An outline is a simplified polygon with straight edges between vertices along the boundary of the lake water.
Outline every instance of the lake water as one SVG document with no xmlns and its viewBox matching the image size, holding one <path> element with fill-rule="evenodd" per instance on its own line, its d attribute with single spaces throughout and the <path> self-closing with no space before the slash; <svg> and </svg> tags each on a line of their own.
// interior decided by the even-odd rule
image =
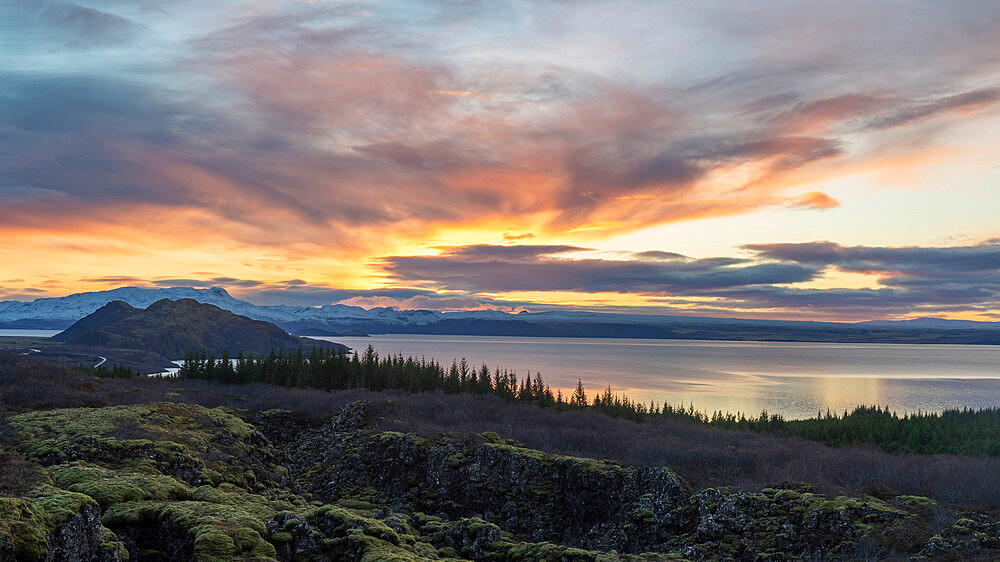
<svg viewBox="0 0 1000 562">
<path fill-rule="evenodd" d="M 517 371 L 520 379 L 526 374 L 540 372 L 547 383 L 568 393 L 581 378 L 590 395 L 609 386 L 639 401 L 691 405 L 700 410 L 757 413 L 764 409 L 792 418 L 810 417 L 828 408 L 840 412 L 860 404 L 878 404 L 899 411 L 935 411 L 958 407 L 1000 407 L 1000 346 L 807 343 L 571 338 L 409 335 L 382 335 L 358 338 L 316 338 L 343 343 L 359 351 L 371 344 L 380 352 L 433 358 L 448 366 L 453 359 L 467 358 L 474 366 L 485 364 Z M 0 330 L 0 336 L 51 337 L 59 330 Z"/>
<path fill-rule="evenodd" d="M 63 330 L 36 330 L 14 329 L 0 329 L 0 337 L 6 336 L 7 337 L 51 337 L 61 332 Z"/>
<path fill-rule="evenodd" d="M 522 378 L 528 371 L 539 372 L 552 388 L 572 389 L 580 377 L 589 394 L 609 386 L 647 404 L 650 400 L 675 404 L 693 404 L 698 410 L 758 413 L 764 409 L 792 418 L 810 417 L 828 408 L 837 412 L 862 404 L 879 404 L 899 411 L 939 411 L 946 408 L 1000 406 L 1000 346 L 806 343 L 789 343 L 626 339 L 405 335 L 383 335 L 364 338 L 323 338 L 361 350 L 371 343 L 378 352 L 432 358 L 448 366 L 454 358 L 467 358 L 472 364 L 513 369 Z"/>
</svg>

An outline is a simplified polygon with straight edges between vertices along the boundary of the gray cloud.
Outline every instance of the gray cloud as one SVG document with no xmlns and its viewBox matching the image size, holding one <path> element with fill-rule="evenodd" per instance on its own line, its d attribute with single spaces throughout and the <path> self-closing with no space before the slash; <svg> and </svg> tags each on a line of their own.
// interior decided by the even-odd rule
<svg viewBox="0 0 1000 562">
<path fill-rule="evenodd" d="M 761 258 L 825 269 L 832 268 L 847 272 L 880 274 L 878 289 L 804 289 L 784 287 L 755 287 L 718 291 L 712 294 L 730 300 L 733 307 L 810 307 L 834 311 L 841 309 L 890 311 L 895 314 L 915 312 L 955 311 L 955 305 L 970 311 L 977 306 L 993 307 L 1000 306 L 1000 246 L 991 240 L 977 245 L 950 247 L 890 247 L 844 246 L 831 242 L 743 245 Z"/>
<path fill-rule="evenodd" d="M 128 276 L 108 276 L 106 277 L 82 278 L 83 282 L 160 288 L 183 287 L 206 288 L 221 286 L 237 298 L 261 305 L 281 305 L 314 306 L 328 305 L 348 299 L 385 297 L 399 301 L 411 299 L 424 299 L 416 302 L 430 302 L 428 299 L 471 299 L 470 295 L 457 293 L 439 293 L 425 289 L 400 287 L 364 290 L 344 289 L 320 283 L 312 283 L 299 279 L 292 279 L 280 281 L 264 281 L 218 276 L 199 278 L 159 278 L 151 279 Z M 20 288 L 20 293 L 29 290 Z"/>
<path fill-rule="evenodd" d="M 386 297 L 400 301 L 419 297 L 428 298 L 442 298 L 434 292 L 423 289 L 395 288 L 364 290 L 356 290 L 342 289 L 318 284 L 308 285 L 290 285 L 279 283 L 270 283 L 259 287 L 245 288 L 238 288 L 231 291 L 237 297 L 259 305 L 277 305 L 286 304 L 302 306 L 316 306 L 327 305 L 354 298 L 368 298 Z M 450 297 L 455 295 L 445 295 Z"/>
<path fill-rule="evenodd" d="M 78 48 L 110 45 L 130 42 L 148 28 L 126 18 L 96 9 L 67 2 L 39 2 L 42 7 L 42 17 L 48 25 L 58 31 L 66 46 Z"/>
<path fill-rule="evenodd" d="M 646 79 L 617 81 L 598 71 L 542 63 L 530 58 L 476 65 L 427 35 L 402 33 L 413 25 L 446 26 L 496 18 L 495 9 L 465 7 L 456 20 L 454 7 L 430 3 L 410 8 L 405 17 L 352 3 L 301 3 L 248 13 L 231 27 L 213 30 L 158 59 L 152 73 L 123 65 L 76 75 L 24 72 L 4 77 L 9 89 L 0 121 L 0 177 L 33 188 L 66 192 L 81 199 L 61 203 L 67 214 L 90 200 L 196 208 L 251 227 L 231 231 L 243 241 L 284 244 L 325 233 L 349 245 L 354 226 L 389 226 L 406 221 L 465 221 L 470 216 L 518 215 L 553 210 L 557 227 L 574 227 L 602 217 L 646 224 L 712 212 L 737 212 L 773 201 L 767 192 L 735 202 L 704 199 L 685 207 L 687 198 L 698 198 L 700 180 L 708 173 L 733 164 L 765 161 L 764 177 L 846 154 L 838 132 L 858 119 L 900 125 L 919 117 L 995 101 L 996 90 L 945 93 L 927 102 L 922 89 L 901 83 L 896 91 L 871 93 L 865 80 L 855 83 L 858 91 L 831 95 L 814 83 L 826 72 L 822 64 L 791 60 L 777 68 L 754 66 L 707 80 L 714 86 L 696 91 L 680 89 L 643 64 L 632 69 Z M 96 41 L 101 36 L 123 40 L 140 25 L 112 12 L 125 6 L 117 1 L 102 11 L 64 3 L 44 3 L 51 15 L 38 24 L 54 33 L 69 26 Z M 765 41 L 769 35 L 790 32 L 781 10 L 762 10 L 756 27 L 721 16 L 733 40 Z M 574 33 L 559 22 L 557 5 L 526 18 L 508 24 L 550 34 L 555 42 Z M 519 184 L 474 179 L 498 170 L 548 178 L 548 188 L 530 194 Z M 278 210 L 302 222 L 278 238 L 261 236 Z M 727 132 L 710 134 L 702 115 L 733 112 Z M 866 24 L 861 15 L 891 20 L 892 10 L 872 9 L 872 14 L 843 10 L 844 23 Z M 33 210 L 24 206 L 8 209 L 3 218 L 12 223 Z M 642 207 L 615 207 L 633 194 L 645 197 Z M 912 33 L 903 29 L 899 37 L 878 33 L 879 40 L 908 41 Z M 949 16 L 948 24 L 966 30 L 967 19 Z M 972 10 L 968 20 L 993 21 Z M 817 39 L 838 40 L 817 29 Z M 766 183 L 755 177 L 747 189 Z"/>
<path fill-rule="evenodd" d="M 686 293 L 718 288 L 749 285 L 794 283 L 812 279 L 817 272 L 814 268 L 792 264 L 761 263 L 755 264 L 734 258 L 680 259 L 673 254 L 659 255 L 646 253 L 637 259 L 618 260 L 596 259 L 568 259 L 555 256 L 568 250 L 566 246 L 522 246 L 518 247 L 478 245 L 474 246 L 450 248 L 439 256 L 395 256 L 383 258 L 380 263 L 389 275 L 400 282 L 426 282 L 452 290 L 477 292 L 526 291 L 604 291 L 651 294 Z"/>
<path fill-rule="evenodd" d="M 21 50 L 62 48 L 72 50 L 85 50 L 93 48 L 124 46 L 134 42 L 144 33 L 149 32 L 149 28 L 129 18 L 107 11 L 74 3 L 55 0 L 11 0 L 0 6 L 0 47 L 6 43 L 4 35 Z"/>
<path fill-rule="evenodd" d="M 899 315 L 915 312 L 931 313 L 953 311 L 952 306 L 968 310 L 1000 306 L 1000 246 L 993 243 L 959 247 L 847 247 L 831 242 L 790 244 L 763 244 L 743 246 L 756 255 L 752 260 L 727 257 L 695 259 L 669 252 L 653 251 L 635 253 L 623 259 L 570 259 L 558 256 L 564 247 L 526 246 L 518 248 L 483 246 L 448 248 L 439 256 L 393 256 L 382 259 L 386 271 L 399 282 L 424 283 L 445 289 L 472 292 L 539 291 L 621 292 L 668 297 L 702 297 L 716 300 L 705 311 L 760 309 L 803 310 L 833 316 L 865 313 Z M 808 289 L 788 285 L 814 279 L 832 268 L 845 271 L 881 274 L 879 289 L 859 288 Z M 685 301 L 660 301 L 670 305 Z"/>
<path fill-rule="evenodd" d="M 435 310 L 483 307 L 546 309 L 557 310 L 568 307 L 481 297 L 480 293 L 536 291 L 612 292 L 650 296 L 655 308 L 643 308 L 641 312 L 719 315 L 733 313 L 757 314 L 760 309 L 781 311 L 784 316 L 843 318 L 899 316 L 909 314 L 929 315 L 960 312 L 987 313 L 1000 307 L 1000 245 L 994 239 L 980 244 L 950 247 L 889 247 L 845 246 L 832 242 L 745 245 L 751 258 L 719 257 L 698 259 L 660 250 L 620 254 L 619 259 L 569 258 L 568 253 L 589 251 L 582 247 L 559 245 L 477 245 L 439 248 L 439 256 L 387 256 L 379 261 L 395 287 L 366 290 L 343 289 L 298 279 L 270 282 L 209 275 L 200 279 L 162 278 L 148 281 L 128 276 L 89 278 L 84 281 L 165 287 L 183 285 L 202 287 L 223 285 L 238 297 L 259 304 L 289 304 L 313 306 L 345 301 L 364 306 L 400 306 Z M 813 280 L 832 270 L 878 274 L 878 288 L 800 288 L 794 284 Z M 637 312 L 631 307 L 599 307 L 608 311 Z"/>
<path fill-rule="evenodd" d="M 754 244 L 741 246 L 764 258 L 789 261 L 816 266 L 835 266 L 843 271 L 864 272 L 895 272 L 922 277 L 932 277 L 974 272 L 1000 272 L 1000 244 L 992 243 L 954 247 L 891 247 L 845 246 L 832 242 L 811 242 L 788 244 Z"/>
<path fill-rule="evenodd" d="M 895 127 L 919 121 L 953 111 L 983 107 L 995 104 L 1000 100 L 1000 88 L 987 88 L 945 96 L 927 101 L 919 102 L 899 109 L 889 114 L 876 117 L 869 121 L 868 126 L 877 129 L 883 129 Z"/>
<path fill-rule="evenodd" d="M 633 1 L 626 9 L 588 1 L 586 10 L 565 3 L 533 3 L 517 8 L 424 1 L 403 6 L 338 2 L 225 5 L 145 0 L 137 10 L 124 0 L 80 5 L 63 2 L 17 0 L 0 5 L 0 46 L 13 64 L 0 75 L 0 184 L 20 186 L 0 207 L 0 225 L 51 225 L 53 216 L 102 225 L 133 221 L 145 230 L 160 227 L 133 208 L 151 206 L 170 232 L 188 219 L 201 229 L 253 246 L 272 245 L 318 253 L 378 243 L 380 232 L 411 238 L 430 222 L 445 227 L 483 218 L 518 230 L 525 215 L 554 217 L 548 229 L 569 229 L 596 223 L 638 228 L 664 221 L 742 212 L 789 201 L 777 186 L 783 174 L 835 158 L 864 162 L 883 135 L 905 137 L 908 127 L 933 117 L 944 131 L 955 113 L 996 105 L 1000 12 L 988 3 L 838 4 L 800 2 L 671 4 Z M 783 257 L 777 248 L 759 249 L 761 258 L 786 263 L 686 260 L 659 263 L 653 254 L 625 260 L 566 260 L 547 250 L 477 248 L 453 249 L 435 261 L 400 255 L 384 262 L 398 278 L 442 282 L 430 265 L 442 263 L 448 280 L 463 287 L 528 287 L 534 274 L 542 287 L 578 287 L 586 290 L 689 291 L 810 279 L 821 268 L 890 267 L 885 287 L 914 287 L 920 260 L 900 271 L 878 256 L 836 248 L 832 259 Z M 756 171 L 744 181 L 718 188 L 702 180 L 744 164 Z M 790 200 L 791 205 L 813 209 L 837 206 L 829 196 Z M 318 287 L 295 298 L 313 302 L 341 295 Z M 271 294 L 250 279 L 226 283 Z M 686 56 L 664 57 L 680 40 Z"/>
</svg>

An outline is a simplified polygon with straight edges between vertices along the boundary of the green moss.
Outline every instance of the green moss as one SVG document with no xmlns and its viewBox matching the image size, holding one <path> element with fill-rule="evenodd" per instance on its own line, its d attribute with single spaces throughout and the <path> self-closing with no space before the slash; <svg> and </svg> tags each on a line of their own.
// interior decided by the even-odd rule
<svg viewBox="0 0 1000 562">
<path fill-rule="evenodd" d="M 4 516 L 0 522 L 0 539 L 8 550 L 17 549 L 19 558 L 33 559 L 46 556 L 45 535 L 87 505 L 99 503 L 105 508 L 103 524 L 113 529 L 142 528 L 168 520 L 191 537 L 196 560 L 273 560 L 277 554 L 273 545 L 263 538 L 267 533 L 264 523 L 282 511 L 290 512 L 289 527 L 316 509 L 305 499 L 274 482 L 289 475 L 286 468 L 259 462 L 271 455 L 251 441 L 256 431 L 226 410 L 163 403 L 125 407 L 60 410 L 22 414 L 15 420 L 28 456 L 49 464 L 46 475 L 55 485 L 37 489 L 19 505 L 7 505 L 8 511 L 18 508 L 18 518 Z M 172 475 L 211 483 L 193 489 Z M 109 549 L 120 543 L 109 529 L 103 541 Z M 257 494 L 243 487 L 252 485 Z M 322 543 L 323 535 L 316 533 L 317 540 Z"/>
<path fill-rule="evenodd" d="M 450 558 L 458 558 L 459 554 L 454 548 L 450 547 L 445 547 L 438 549 L 438 555 L 443 557 Z"/>
<path fill-rule="evenodd" d="M 975 529 L 980 526 L 974 521 L 970 519 L 966 518 L 962 518 L 953 523 L 953 529 L 956 533 L 963 534 L 967 534 L 971 533 Z"/>
<path fill-rule="evenodd" d="M 378 434 L 376 438 L 381 441 L 385 441 L 398 440 L 406 437 L 406 434 L 400 432 L 394 431 L 386 431 Z"/>
<path fill-rule="evenodd" d="M 556 561 L 573 557 L 588 559 L 592 560 L 595 559 L 595 553 L 588 552 L 581 549 L 567 547 L 546 542 L 540 543 L 523 543 L 517 544 L 508 550 L 507 557 L 516 560 L 551 560 Z M 572 554 L 567 554 L 568 550 Z"/>
<path fill-rule="evenodd" d="M 286 532 L 277 532 L 272 534 L 269 538 L 270 541 L 275 544 L 280 544 L 291 543 L 293 539 L 292 533 Z"/>
<path fill-rule="evenodd" d="M 653 524 L 657 521 L 655 515 L 650 509 L 639 509 L 632 513 L 633 518 L 642 522 L 646 524 Z"/>
<path fill-rule="evenodd" d="M 367 511 L 371 511 L 377 508 L 377 505 L 365 499 L 356 497 L 346 497 L 338 500 L 337 505 L 354 510 Z"/>
<path fill-rule="evenodd" d="M 124 561 L 128 561 L 130 557 L 129 553 L 125 546 L 111 530 L 102 526 L 102 541 L 100 546 L 107 551 L 115 551 L 119 553 Z"/>
<path fill-rule="evenodd" d="M 194 538 L 194 556 L 199 560 L 226 560 L 236 557 L 245 559 L 260 560 L 275 557 L 274 547 L 262 538 L 267 531 L 261 518 L 235 506 L 196 501 L 161 502 L 155 501 L 138 501 L 112 505 L 103 516 L 104 525 L 111 527 L 142 526 L 166 520 L 178 525 Z"/>
<path fill-rule="evenodd" d="M 217 486 L 223 482 L 223 477 L 221 473 L 217 471 L 209 469 L 204 469 L 200 471 L 199 476 L 201 480 L 213 486 Z"/>
<path fill-rule="evenodd" d="M 44 486 L 29 493 L 28 499 L 37 508 L 43 522 L 49 532 L 53 532 L 71 517 L 78 514 L 88 505 L 98 505 L 95 500 L 84 494 L 56 489 L 50 486 Z"/>
<path fill-rule="evenodd" d="M 207 485 L 203 485 L 195 489 L 192 494 L 192 499 L 199 501 L 218 504 L 222 504 L 227 503 L 225 495 L 215 487 Z"/>
<path fill-rule="evenodd" d="M 194 545 L 195 558 L 202 561 L 213 560 L 230 560 L 238 551 L 235 542 L 230 535 L 222 530 L 204 527 L 200 527 L 195 530 Z"/>
<path fill-rule="evenodd" d="M 895 501 L 910 507 L 930 507 L 937 506 L 938 502 L 932 499 L 923 496 L 901 495 L 894 498 Z"/>
<path fill-rule="evenodd" d="M 495 432 L 490 431 L 481 433 L 481 437 L 485 443 L 502 443 L 503 439 Z"/>
<path fill-rule="evenodd" d="M 782 489 L 778 490 L 770 489 L 766 489 L 771 491 L 771 494 L 774 500 L 780 502 L 795 501 L 802 498 L 802 494 L 796 490 Z"/>
<path fill-rule="evenodd" d="M 249 458 L 252 447 L 243 442 L 255 435 L 255 429 L 223 408 L 210 409 L 192 405 L 165 403 L 88 409 L 84 408 L 29 412 L 15 416 L 10 420 L 20 433 L 27 457 L 40 462 L 58 462 L 66 460 L 85 459 L 116 468 L 133 468 L 139 463 L 153 464 L 159 467 L 180 465 L 213 469 L 227 478 L 205 478 L 215 484 L 227 479 L 238 484 L 246 483 L 245 468 L 236 465 L 230 457 Z M 223 447 L 216 441 L 223 433 L 234 438 Z M 224 449 L 227 454 L 206 454 Z"/>
<path fill-rule="evenodd" d="M 440 559 L 437 550 L 430 544 L 421 542 L 415 542 L 410 549 L 419 559 L 426 560 L 431 560 Z"/>
<path fill-rule="evenodd" d="M 49 551 L 45 536 L 46 528 L 38 511 L 27 499 L 17 498 L 0 497 L 0 553 L 8 549 L 17 560 L 44 560 Z"/>
<path fill-rule="evenodd" d="M 316 515 L 328 519 L 332 527 L 345 529 L 360 530 L 363 534 L 386 541 L 394 545 L 400 545 L 400 538 L 396 531 L 378 519 L 363 516 L 357 513 L 339 506 L 327 505 L 317 510 Z"/>
<path fill-rule="evenodd" d="M 465 456 L 461 451 L 450 456 L 447 460 L 447 464 L 450 468 L 455 469 L 459 468 L 465 458 Z"/>
<path fill-rule="evenodd" d="M 187 499 L 192 496 L 188 487 L 174 478 L 162 474 L 137 472 L 126 470 L 111 470 L 102 467 L 78 463 L 55 466 L 48 469 L 56 485 L 67 490 L 84 494 L 93 498 L 103 507 L 122 502 L 142 500 Z"/>
<path fill-rule="evenodd" d="M 12 550 L 18 560 L 33 560 L 44 559 L 49 551 L 45 534 L 52 534 L 72 517 L 81 513 L 86 506 L 97 505 L 93 499 L 83 494 L 58 489 L 47 484 L 32 490 L 23 498 L 14 498 L 0 497 L 0 544 Z"/>
<path fill-rule="evenodd" d="M 869 518 L 876 518 L 884 516 L 909 516 L 907 512 L 891 506 L 884 501 L 873 498 L 860 498 L 844 496 L 829 497 L 808 492 L 802 493 L 792 490 L 776 490 L 773 496 L 773 502 L 786 505 L 788 510 L 794 512 L 804 512 L 821 511 L 863 513 Z"/>
<path fill-rule="evenodd" d="M 625 468 L 614 462 L 605 460 L 549 454 L 545 452 L 509 444 L 502 442 L 485 442 L 484 445 L 511 454 L 534 460 L 546 466 L 558 463 L 572 464 L 590 472 L 605 474 L 612 472 L 623 472 Z"/>
<path fill-rule="evenodd" d="M 492 523 L 487 522 L 478 517 L 474 517 L 462 520 L 459 522 L 466 522 L 467 526 L 466 528 L 469 534 L 475 537 L 477 537 L 487 532 L 495 530 L 495 531 L 499 532 L 500 530 L 498 526 Z"/>
</svg>

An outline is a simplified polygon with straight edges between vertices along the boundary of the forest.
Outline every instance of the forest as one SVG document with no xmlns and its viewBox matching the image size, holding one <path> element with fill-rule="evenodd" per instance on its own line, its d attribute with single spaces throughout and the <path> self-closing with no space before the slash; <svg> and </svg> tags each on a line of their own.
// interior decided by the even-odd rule
<svg viewBox="0 0 1000 562">
<path fill-rule="evenodd" d="M 588 396 L 581 379 L 573 391 L 564 394 L 561 389 L 552 390 L 540 373 L 528 373 L 521 379 L 513 372 L 483 365 L 474 368 L 466 359 L 456 360 L 447 368 L 433 359 L 378 354 L 371 345 L 363 352 L 349 355 L 342 351 L 315 348 L 311 350 L 273 351 L 266 355 L 238 354 L 234 361 L 227 352 L 220 357 L 189 354 L 177 374 L 181 378 L 215 381 L 224 384 L 266 383 L 285 387 L 322 389 L 327 391 L 350 390 L 462 393 L 497 396 L 505 400 L 523 402 L 557 410 L 586 409 L 639 422 L 651 417 L 682 420 L 718 428 L 790 435 L 835 446 L 871 444 L 885 451 L 924 454 L 950 453 L 1000 457 L 1000 408 L 949 410 L 935 412 L 897 413 L 876 405 L 860 405 L 850 411 L 817 413 L 817 417 L 801 420 L 786 420 L 780 415 L 765 411 L 755 414 L 699 411 L 693 404 L 640 403 L 608 388 Z"/>
</svg>

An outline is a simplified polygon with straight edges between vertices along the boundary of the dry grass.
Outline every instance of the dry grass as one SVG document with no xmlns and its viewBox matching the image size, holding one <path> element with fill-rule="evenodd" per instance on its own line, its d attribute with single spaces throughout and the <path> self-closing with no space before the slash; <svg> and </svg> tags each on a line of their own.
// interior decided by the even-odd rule
<svg viewBox="0 0 1000 562">
<path fill-rule="evenodd" d="M 806 481 L 829 493 L 845 492 L 886 496 L 905 494 L 930 496 L 944 503 L 987 509 L 1000 509 L 1000 459 L 954 455 L 889 454 L 868 446 L 836 448 L 781 435 L 721 430 L 703 425 L 668 419 L 650 419 L 640 423 L 611 418 L 592 411 L 555 411 L 518 403 L 506 403 L 491 396 L 423 395 L 394 395 L 391 403 L 380 402 L 376 413 L 381 428 L 430 434 L 446 432 L 465 433 L 493 431 L 534 448 L 578 456 L 608 458 L 635 465 L 664 465 L 672 468 L 697 486 L 735 485 L 754 489 L 786 481 Z"/>
<path fill-rule="evenodd" d="M 39 466 L 26 460 L 18 454 L 8 451 L 0 451 L 0 496 L 11 496 L 16 497 L 24 494 L 45 481 L 45 476 Z"/>
<path fill-rule="evenodd" d="M 16 411 L 40 408 L 134 404 L 164 400 L 255 411 L 276 408 L 295 410 L 320 420 L 335 413 L 345 404 L 358 400 L 371 400 L 375 406 L 374 417 L 379 428 L 428 434 L 495 432 L 538 449 L 572 455 L 613 459 L 632 465 L 668 465 L 697 487 L 727 485 L 757 488 L 789 480 L 808 482 L 827 492 L 847 492 L 884 496 L 902 494 L 930 496 L 943 503 L 981 509 L 1000 509 L 1000 459 L 954 455 L 926 456 L 884 453 L 868 446 L 836 448 L 787 436 L 723 430 L 677 420 L 651 419 L 641 423 L 612 418 L 593 411 L 555 411 L 528 404 L 510 403 L 493 396 L 451 395 L 424 393 L 349 391 L 330 393 L 320 390 L 301 390 L 262 384 L 230 386 L 204 381 L 101 379 L 83 376 L 46 361 L 0 354 L 0 406 Z M 5 431 L 0 419 L 0 440 Z"/>
</svg>

